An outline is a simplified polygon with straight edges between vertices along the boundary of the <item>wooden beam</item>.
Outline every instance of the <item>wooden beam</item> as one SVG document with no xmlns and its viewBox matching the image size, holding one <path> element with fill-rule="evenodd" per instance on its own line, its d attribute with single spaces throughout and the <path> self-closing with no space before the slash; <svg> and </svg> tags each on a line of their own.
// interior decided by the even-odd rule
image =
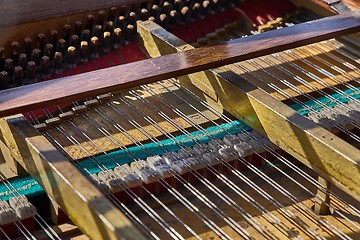
<svg viewBox="0 0 360 240">
<path fill-rule="evenodd" d="M 292 0 L 298 5 L 302 7 L 306 8 L 320 15 L 321 16 L 329 16 L 337 14 L 339 14 L 326 3 L 322 0 Z"/>
<path fill-rule="evenodd" d="M 7 145 L 5 144 L 3 140 L 0 140 L 0 162 L 1 162 L 0 166 L 0 170 L 1 174 L 3 174 L 4 177 L 9 178 L 17 176 L 21 176 L 25 174 L 26 174 L 25 170 L 20 166 L 16 160 L 12 157 L 11 152 Z"/>
<path fill-rule="evenodd" d="M 301 46 L 350 33 L 358 32 L 360 28 L 360 13 L 352 13 L 334 16 L 256 35 L 227 42 L 222 45 L 205 47 L 185 52 L 176 53 L 156 58 L 125 64 L 119 66 L 39 83 L 6 90 L 1 92 L 0 99 L 0 117 L 27 111 L 66 101 L 73 101 L 101 94 L 169 78 L 176 77 L 253 58 L 292 48 Z"/>
<path fill-rule="evenodd" d="M 22 115 L 0 119 L 0 130 L 6 144 L 11 151 L 11 155 L 44 189 L 52 199 L 54 199 L 75 224 L 92 239 L 145 239 L 139 231 L 126 216 L 109 201 L 71 162 L 42 135 L 41 135 Z"/>
<path fill-rule="evenodd" d="M 53 226 L 51 227 L 52 231 L 53 231 L 58 234 L 58 236 L 64 239 L 72 239 L 76 237 L 82 237 L 81 239 L 86 240 L 84 239 L 88 240 L 89 238 L 81 232 L 77 226 L 71 223 L 64 223 L 64 224 Z M 39 230 L 31 234 L 38 240 L 49 240 L 49 236 L 45 230 Z M 14 240 L 24 240 L 27 238 L 25 237 L 22 236 L 18 237 L 12 239 Z M 47 229 L 48 232 L 51 229 Z"/>
<path fill-rule="evenodd" d="M 357 0 L 292 0 L 295 2 L 299 5 L 309 9 L 310 10 L 319 14 L 322 16 L 328 16 L 336 14 L 340 14 L 344 13 L 345 10 L 351 10 L 355 11 L 360 10 L 360 2 Z"/>
<path fill-rule="evenodd" d="M 360 153 L 359 149 L 347 143 L 298 113 L 286 105 L 278 101 L 267 93 L 243 79 L 231 70 L 231 65 L 225 67 L 204 71 L 202 76 L 199 72 L 197 75 L 192 74 L 188 75 L 188 80 L 192 85 L 191 91 L 198 86 L 206 85 L 212 87 L 224 109 L 247 124 L 258 132 L 268 137 L 271 141 L 303 163 L 313 169 L 324 178 L 330 181 L 348 193 L 360 202 L 360 196 Z M 193 48 L 155 24 L 148 22 L 146 27 L 146 24 L 139 25 L 138 30 L 148 41 L 146 46 L 151 55 L 155 56 L 164 52 L 174 52 Z M 153 39 L 152 43 L 148 42 Z M 190 86 L 189 82 L 186 86 Z"/>
<path fill-rule="evenodd" d="M 360 10 L 360 1 L 358 0 L 342 0 L 342 2 L 343 2 L 350 7 L 354 8 L 352 9 Z"/>
<path fill-rule="evenodd" d="M 250 126 L 268 137 L 271 141 L 303 163 L 313 169 L 324 178 L 340 188 L 359 201 L 360 201 L 360 187 L 358 183 L 360 180 L 360 150 L 349 144 L 305 117 L 299 114 L 294 110 L 271 97 L 263 91 L 244 84 L 240 87 L 238 76 L 233 75 L 227 70 L 223 69 L 223 75 L 230 84 L 232 88 L 242 88 L 228 94 L 234 96 L 238 96 L 242 89 L 246 95 L 240 103 L 240 97 L 238 103 L 229 103 L 225 109 L 232 108 L 232 113 Z M 245 106 L 236 110 L 236 106 L 241 104 Z"/>
</svg>

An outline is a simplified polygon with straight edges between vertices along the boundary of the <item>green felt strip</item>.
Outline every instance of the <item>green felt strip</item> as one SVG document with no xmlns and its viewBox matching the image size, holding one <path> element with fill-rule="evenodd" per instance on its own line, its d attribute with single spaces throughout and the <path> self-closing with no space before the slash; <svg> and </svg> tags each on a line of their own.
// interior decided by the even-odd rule
<svg viewBox="0 0 360 240">
<path fill-rule="evenodd" d="M 317 98 L 317 100 L 322 103 L 320 103 L 313 101 L 308 101 L 301 104 L 296 104 L 291 106 L 291 109 L 292 108 L 302 115 L 306 115 L 311 111 L 319 111 L 325 106 L 329 106 L 333 107 L 340 103 L 338 102 L 347 103 L 349 100 L 354 99 L 359 99 L 360 97 L 360 88 L 356 88 L 358 89 L 356 90 L 349 89 L 345 90 L 343 94 L 333 94 L 329 96 L 331 97 L 323 97 Z"/>
<path fill-rule="evenodd" d="M 105 155 L 101 155 L 84 160 L 76 164 L 81 169 L 85 169 L 91 173 L 97 173 L 101 171 L 98 165 L 99 161 L 101 163 L 110 169 L 122 164 L 129 163 L 135 159 L 144 159 L 147 157 L 155 155 L 162 155 L 166 151 L 176 151 L 180 149 L 180 146 L 193 147 L 197 142 L 206 143 L 215 138 L 220 139 L 229 134 L 235 134 L 244 131 L 250 130 L 250 128 L 241 121 L 236 120 L 230 123 L 225 123 L 218 126 L 214 126 L 207 128 L 203 131 L 195 131 L 190 133 L 191 136 L 186 135 L 182 135 L 172 138 L 160 141 L 159 143 L 150 143 L 139 146 L 131 147 L 126 150 L 118 150 Z"/>
</svg>

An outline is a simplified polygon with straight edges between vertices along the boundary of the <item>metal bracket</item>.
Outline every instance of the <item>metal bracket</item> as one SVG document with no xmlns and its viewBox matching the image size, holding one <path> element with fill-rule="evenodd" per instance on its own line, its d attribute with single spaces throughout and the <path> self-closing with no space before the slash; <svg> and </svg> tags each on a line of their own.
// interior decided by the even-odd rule
<svg viewBox="0 0 360 240">
<path fill-rule="evenodd" d="M 351 11 L 348 6 L 347 6 L 340 0 L 322 0 L 327 4 L 333 9 L 337 12 L 341 14 L 346 13 Z"/>
</svg>

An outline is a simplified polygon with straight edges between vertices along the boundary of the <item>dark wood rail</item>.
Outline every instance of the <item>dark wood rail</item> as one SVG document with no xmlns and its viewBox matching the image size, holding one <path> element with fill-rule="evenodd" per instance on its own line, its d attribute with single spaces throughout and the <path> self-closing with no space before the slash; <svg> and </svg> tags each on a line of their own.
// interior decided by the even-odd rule
<svg viewBox="0 0 360 240">
<path fill-rule="evenodd" d="M 339 12 L 335 9 L 330 6 L 335 3 L 335 4 L 339 3 L 339 1 L 333 0 L 295 0 L 301 5 L 305 4 L 310 9 L 314 7 L 314 5 L 308 5 L 312 3 L 319 6 L 324 9 L 325 9 L 334 14 L 339 14 Z M 360 10 L 360 1 L 358 0 L 341 0 L 340 2 L 345 6 L 350 8 L 353 10 Z M 316 9 L 319 10 L 321 9 Z"/>
<path fill-rule="evenodd" d="M 360 27 L 360 13 L 351 12 L 347 14 L 334 16 L 256 35 L 231 41 L 221 45 L 200 48 L 185 52 L 177 53 L 122 65 L 110 68 L 34 84 L 7 90 L 0 92 L 0 117 L 10 115 L 56 104 L 78 100 L 139 85 L 169 78 L 176 77 L 245 60 L 284 50 L 359 31 Z"/>
<path fill-rule="evenodd" d="M 354 9 L 360 10 L 360 1 L 358 0 L 343 0 L 344 3 L 349 6 L 353 8 Z"/>
<path fill-rule="evenodd" d="M 0 10 L 1 8 L 0 21 L 0 27 L 5 27 L 12 26 L 24 23 L 32 22 L 58 17 L 67 16 L 80 13 L 109 8 L 115 6 L 137 4 L 145 1 L 137 0 L 110 0 L 104 1 L 82 0 L 77 1 L 69 0 L 61 0 L 63 1 L 56 0 L 50 2 L 46 0 L 30 0 L 26 1 L 22 0 L 2 0 Z"/>
</svg>

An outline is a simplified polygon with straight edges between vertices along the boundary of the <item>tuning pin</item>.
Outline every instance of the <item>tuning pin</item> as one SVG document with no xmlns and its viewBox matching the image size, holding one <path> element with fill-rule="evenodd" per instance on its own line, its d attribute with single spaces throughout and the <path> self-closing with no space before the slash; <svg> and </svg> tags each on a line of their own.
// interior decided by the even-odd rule
<svg viewBox="0 0 360 240">
<path fill-rule="evenodd" d="M 192 10 L 190 16 L 193 21 L 196 20 L 200 12 L 201 5 L 199 3 L 195 3 L 192 8 Z"/>
<path fill-rule="evenodd" d="M 37 70 L 36 63 L 34 61 L 30 61 L 27 63 L 26 72 L 27 83 L 32 83 L 37 82 L 36 71 Z"/>
<path fill-rule="evenodd" d="M 115 22 L 117 14 L 117 8 L 115 7 L 111 7 L 109 11 L 108 19 L 106 20 L 110 21 Z"/>
<path fill-rule="evenodd" d="M 166 15 L 171 11 L 172 7 L 172 6 L 168 1 L 164 1 L 162 6 L 161 9 L 161 13 L 166 14 Z"/>
<path fill-rule="evenodd" d="M 56 50 L 57 52 L 61 52 L 63 56 L 65 56 L 67 48 L 66 46 L 67 44 L 65 40 L 63 39 L 59 39 L 57 44 L 57 48 Z"/>
<path fill-rule="evenodd" d="M 81 36 L 83 26 L 81 21 L 76 21 L 74 27 L 74 35 L 75 33 L 78 37 Z"/>
<path fill-rule="evenodd" d="M 32 50 L 32 40 L 29 38 L 25 38 L 24 41 L 24 52 L 27 56 L 27 60 L 29 61 L 31 60 Z"/>
<path fill-rule="evenodd" d="M 208 15 L 209 15 L 210 9 L 210 1 L 208 0 L 206 0 L 202 2 L 201 7 L 201 13 L 202 17 L 204 17 Z"/>
<path fill-rule="evenodd" d="M 95 35 L 93 38 L 92 36 L 90 43 L 90 47 L 91 57 L 94 58 L 98 58 L 99 56 L 99 40 Z"/>
<path fill-rule="evenodd" d="M 119 10 L 119 16 L 124 16 L 125 18 L 128 14 L 128 10 L 126 5 L 122 5 Z"/>
<path fill-rule="evenodd" d="M 137 13 L 140 13 L 143 8 L 148 9 L 148 8 L 150 4 L 151 3 L 149 3 L 145 1 L 143 2 L 141 2 L 138 7 L 137 9 Z"/>
<path fill-rule="evenodd" d="M 158 19 L 157 23 L 162 26 L 165 27 L 167 26 L 168 16 L 165 14 L 160 14 L 159 18 Z"/>
<path fill-rule="evenodd" d="M 164 4 L 165 0 L 158 0 L 156 4 L 160 7 L 162 7 Z"/>
<path fill-rule="evenodd" d="M 109 53 L 111 50 L 111 33 L 107 31 L 108 32 L 104 32 L 103 37 L 103 44 L 102 48 L 104 53 Z"/>
<path fill-rule="evenodd" d="M 116 27 L 121 28 L 123 30 L 124 30 L 126 25 L 126 21 L 125 16 L 121 16 L 123 15 L 119 16 L 116 24 Z"/>
<path fill-rule="evenodd" d="M 173 9 L 177 11 L 178 12 L 180 12 L 182 7 L 184 6 L 184 2 L 181 0 L 175 0 L 173 5 Z"/>
<path fill-rule="evenodd" d="M 37 48 L 40 49 L 41 53 L 42 53 L 45 47 L 45 35 L 43 33 L 39 33 L 41 34 L 38 34 L 37 39 Z"/>
<path fill-rule="evenodd" d="M 54 68 L 55 75 L 56 73 L 57 75 L 61 74 L 63 70 L 62 67 L 62 63 L 63 61 L 62 56 L 63 56 L 61 52 L 55 52 L 53 64 Z"/>
<path fill-rule="evenodd" d="M 170 11 L 168 17 L 169 15 L 168 25 L 173 26 L 176 24 L 179 17 L 179 15 L 176 10 L 172 10 Z"/>
<path fill-rule="evenodd" d="M 19 43 L 17 41 L 13 41 L 15 42 L 12 42 L 11 47 L 11 53 L 10 58 L 14 61 L 14 65 L 17 65 L 18 64 L 19 52 Z"/>
<path fill-rule="evenodd" d="M 27 55 L 25 53 L 21 53 L 19 56 L 18 65 L 24 69 L 25 71 L 27 64 Z"/>
<path fill-rule="evenodd" d="M 58 31 L 56 30 L 51 30 L 50 35 L 50 39 L 49 44 L 50 42 L 53 46 L 55 50 L 56 49 L 58 40 Z"/>
<path fill-rule="evenodd" d="M 67 66 L 71 69 L 75 68 L 76 66 L 76 48 L 73 46 L 69 46 L 71 47 L 68 47 L 66 58 L 67 62 Z"/>
<path fill-rule="evenodd" d="M 93 36 L 98 37 L 96 38 L 101 39 L 102 35 L 101 37 L 102 33 L 102 26 L 100 25 L 95 25 L 94 29 L 93 30 Z"/>
<path fill-rule="evenodd" d="M 132 12 L 129 13 L 129 16 L 128 21 L 129 19 L 128 23 L 134 26 L 135 26 L 137 19 L 137 15 L 136 13 L 132 11 Z"/>
<path fill-rule="evenodd" d="M 155 17 L 151 16 L 148 18 L 148 22 L 149 21 L 155 22 L 156 21 Z"/>
<path fill-rule="evenodd" d="M 71 26 L 69 24 L 65 24 L 63 28 L 64 36 L 63 40 L 64 39 L 68 44 L 69 40 L 71 33 Z"/>
<path fill-rule="evenodd" d="M 128 24 L 126 28 L 126 32 L 125 37 L 126 41 L 130 42 L 133 38 L 135 35 L 135 31 L 136 31 L 133 25 L 129 24 Z"/>
<path fill-rule="evenodd" d="M 2 47 L 0 47 L 0 70 L 1 72 L 4 68 L 5 56 L 5 49 Z"/>
<path fill-rule="evenodd" d="M 143 8 L 140 10 L 140 14 L 139 19 L 143 21 L 147 20 L 148 18 L 148 10 L 146 8 Z"/>
<path fill-rule="evenodd" d="M 155 19 L 158 18 L 159 14 L 160 16 L 160 9 L 158 5 L 154 4 L 151 6 L 151 9 L 149 9 L 149 16 L 151 16 L 155 18 Z"/>
<path fill-rule="evenodd" d="M 22 67 L 18 66 L 17 65 L 14 69 L 13 80 L 15 86 L 20 86 L 24 84 L 24 73 Z"/>
<path fill-rule="evenodd" d="M 80 60 L 83 64 L 84 63 L 88 61 L 88 50 L 89 52 L 88 46 L 88 42 L 86 41 L 82 41 L 80 44 Z"/>
<path fill-rule="evenodd" d="M 113 32 L 114 27 L 114 23 L 111 21 L 107 21 L 106 24 L 104 31 L 111 32 L 109 33 Z"/>
<path fill-rule="evenodd" d="M 213 13 L 214 13 L 220 10 L 220 0 L 211 0 L 210 3 L 210 8 Z"/>
<path fill-rule="evenodd" d="M 50 59 L 50 61 L 52 61 L 54 54 L 54 48 L 53 44 L 49 43 L 45 45 L 44 54 L 44 55 L 49 57 Z"/>
<path fill-rule="evenodd" d="M 121 28 L 115 28 L 114 30 L 113 41 L 114 49 L 118 49 L 124 45 L 124 41 L 123 32 Z"/>
<path fill-rule="evenodd" d="M 1 71 L 0 74 L 0 89 L 6 89 L 10 86 L 8 86 L 9 82 L 9 77 L 8 72 L 5 71 Z"/>
<path fill-rule="evenodd" d="M 190 10 L 188 6 L 184 6 L 181 10 L 179 18 L 182 22 L 186 22 L 189 18 L 190 14 Z"/>
<path fill-rule="evenodd" d="M 8 58 L 6 60 L 5 58 L 4 65 L 4 70 L 8 72 L 9 76 L 12 77 L 13 73 L 14 65 L 14 61 L 12 59 Z M 10 80 L 11 82 L 11 77 Z"/>
<path fill-rule="evenodd" d="M 34 49 L 33 49 L 31 57 L 31 60 L 34 61 L 37 66 L 39 66 L 41 57 L 41 53 L 40 49 L 36 48 Z"/>
<path fill-rule="evenodd" d="M 98 13 L 98 18 L 97 25 L 104 26 L 105 20 L 105 16 L 106 14 L 104 10 L 100 10 Z"/>
<path fill-rule="evenodd" d="M 49 78 L 50 76 L 51 62 L 49 57 L 48 56 L 44 56 L 41 58 L 40 71 L 41 75 L 41 79 L 45 80 Z"/>
<path fill-rule="evenodd" d="M 95 22 L 94 17 L 93 15 L 88 15 L 87 18 L 86 29 L 89 29 L 91 32 L 93 28 L 95 23 L 93 22 Z"/>
<path fill-rule="evenodd" d="M 73 36 L 72 34 L 69 41 L 69 45 L 72 46 L 74 46 L 76 49 L 79 45 L 80 44 L 78 35 L 73 34 Z"/>
<path fill-rule="evenodd" d="M 86 29 L 82 31 L 81 37 L 81 41 L 86 41 L 87 43 L 90 39 L 90 30 Z"/>
</svg>

